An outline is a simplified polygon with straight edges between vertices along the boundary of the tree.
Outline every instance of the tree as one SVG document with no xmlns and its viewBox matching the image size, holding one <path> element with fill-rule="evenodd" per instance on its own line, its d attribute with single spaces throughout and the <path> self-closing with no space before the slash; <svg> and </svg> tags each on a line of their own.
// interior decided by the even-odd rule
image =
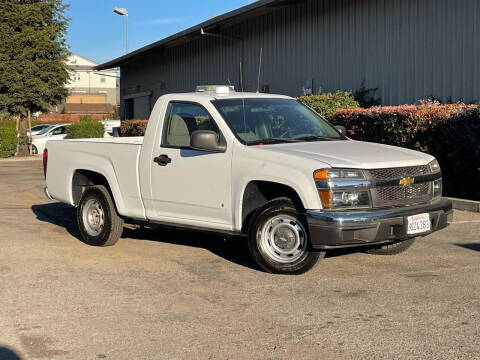
<svg viewBox="0 0 480 360">
<path fill-rule="evenodd" d="M 66 83 L 70 75 L 66 64 L 66 60 L 69 53 L 65 37 L 69 20 L 64 13 L 68 5 L 63 4 L 61 0 L 0 0 L 0 112 L 4 111 L 20 119 L 20 135 L 25 134 L 27 116 L 31 113 L 39 111 L 48 111 L 50 107 L 60 103 L 67 95 Z M 28 151 L 24 141 L 18 153 L 23 156 Z"/>
</svg>

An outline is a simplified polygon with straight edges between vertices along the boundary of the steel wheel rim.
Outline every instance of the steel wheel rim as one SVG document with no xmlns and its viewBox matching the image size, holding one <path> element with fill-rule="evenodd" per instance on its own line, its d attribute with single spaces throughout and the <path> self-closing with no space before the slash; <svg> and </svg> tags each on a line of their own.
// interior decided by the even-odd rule
<svg viewBox="0 0 480 360">
<path fill-rule="evenodd" d="M 98 236 L 103 230 L 105 223 L 105 213 L 102 204 L 98 200 L 94 199 L 89 199 L 85 204 L 83 208 L 82 215 L 85 231 L 91 236 Z"/>
<path fill-rule="evenodd" d="M 265 223 L 260 232 L 260 247 L 264 253 L 271 259 L 280 263 L 291 263 L 296 261 L 302 257 L 306 252 L 307 244 L 307 236 L 304 228 L 300 221 L 293 217 L 288 215 L 280 215 L 269 219 L 267 223 Z"/>
</svg>

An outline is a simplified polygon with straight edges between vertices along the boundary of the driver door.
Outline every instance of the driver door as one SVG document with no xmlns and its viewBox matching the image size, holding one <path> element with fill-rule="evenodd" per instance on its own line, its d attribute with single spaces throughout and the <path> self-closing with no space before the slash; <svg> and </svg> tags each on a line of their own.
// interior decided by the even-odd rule
<svg viewBox="0 0 480 360">
<path fill-rule="evenodd" d="M 147 218 L 152 220 L 198 225 L 214 228 L 225 229 L 231 228 L 232 221 L 231 200 L 231 163 L 232 151 L 231 147 L 222 153 L 216 153 L 197 150 L 190 148 L 190 137 L 195 130 L 208 130 L 215 131 L 220 137 L 220 132 L 214 119 L 202 105 L 196 103 L 172 101 L 168 105 L 159 144 L 155 146 L 150 160 L 151 172 L 150 190 L 151 198 L 146 202 Z"/>
</svg>

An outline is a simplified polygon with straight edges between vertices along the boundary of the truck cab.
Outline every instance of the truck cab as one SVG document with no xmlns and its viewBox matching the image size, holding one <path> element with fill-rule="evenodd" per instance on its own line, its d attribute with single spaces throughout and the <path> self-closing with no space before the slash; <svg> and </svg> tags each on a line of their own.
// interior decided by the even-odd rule
<svg viewBox="0 0 480 360">
<path fill-rule="evenodd" d="M 452 210 L 450 201 L 442 197 L 442 178 L 439 163 L 430 155 L 406 149 L 352 140 L 312 110 L 290 97 L 279 95 L 236 92 L 228 86 L 206 86 L 192 93 L 164 95 L 158 99 L 152 111 L 144 137 L 56 141 L 48 142 L 44 156 L 48 196 L 78 207 L 77 218 L 83 241 L 91 245 L 112 245 L 120 238 L 124 221 L 166 225 L 237 235 L 245 238 L 252 255 L 260 267 L 269 272 L 293 274 L 308 271 L 330 248 L 363 247 L 369 252 L 379 254 L 395 254 L 408 248 L 416 237 L 430 234 L 447 226 Z"/>
</svg>

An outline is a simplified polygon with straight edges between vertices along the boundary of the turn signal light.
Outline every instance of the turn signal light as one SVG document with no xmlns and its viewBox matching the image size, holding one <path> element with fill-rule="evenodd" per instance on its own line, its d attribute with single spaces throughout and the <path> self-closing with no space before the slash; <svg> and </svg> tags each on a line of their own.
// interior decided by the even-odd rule
<svg viewBox="0 0 480 360">
<path fill-rule="evenodd" d="M 328 191 L 319 191 L 319 194 L 324 208 L 331 208 L 332 206 L 333 199 L 333 195 L 331 191 L 327 190 Z"/>
<path fill-rule="evenodd" d="M 321 170 L 317 170 L 314 174 L 314 179 L 317 180 L 327 180 L 328 176 L 328 169 L 325 169 Z"/>
</svg>

